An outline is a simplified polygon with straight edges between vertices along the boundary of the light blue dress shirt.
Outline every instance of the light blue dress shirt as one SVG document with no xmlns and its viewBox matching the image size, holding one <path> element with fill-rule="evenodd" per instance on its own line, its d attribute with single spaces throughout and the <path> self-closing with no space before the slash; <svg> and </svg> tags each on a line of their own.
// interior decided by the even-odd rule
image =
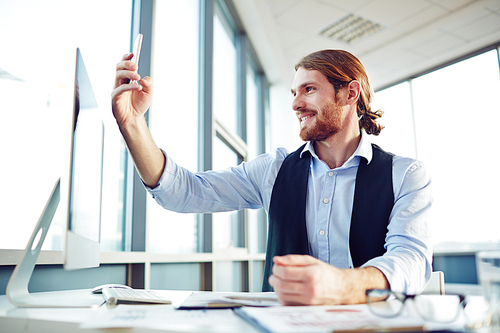
<svg viewBox="0 0 500 333">
<path fill-rule="evenodd" d="M 388 280 L 392 290 L 409 293 L 420 293 L 429 280 L 432 269 L 432 246 L 429 227 L 429 214 L 432 201 L 430 190 L 431 181 L 429 175 L 420 161 L 395 155 L 393 159 L 393 188 L 395 200 L 389 223 L 385 246 L 387 251 L 383 256 L 372 259 L 362 266 L 373 266 L 382 271 Z M 165 169 L 157 187 L 148 190 L 155 200 L 166 209 L 184 213 L 202 213 L 263 208 L 268 212 L 274 183 L 282 163 L 289 152 L 282 147 L 268 154 L 264 154 L 251 161 L 224 170 L 193 173 L 175 164 L 164 151 L 166 158 Z M 338 268 L 352 268 L 352 261 L 349 249 L 349 234 L 357 169 L 361 158 L 366 158 L 369 164 L 372 158 L 372 148 L 367 135 L 363 130 L 360 143 L 353 155 L 340 167 L 331 169 L 318 158 L 311 143 L 307 143 L 304 149 L 310 151 L 312 155 L 309 177 L 306 210 L 306 221 L 311 255 Z"/>
</svg>

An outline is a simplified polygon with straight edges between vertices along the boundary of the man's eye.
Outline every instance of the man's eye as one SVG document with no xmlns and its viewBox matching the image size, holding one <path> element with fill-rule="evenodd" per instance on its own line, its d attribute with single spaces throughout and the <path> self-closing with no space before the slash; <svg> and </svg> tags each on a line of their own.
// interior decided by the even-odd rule
<svg viewBox="0 0 500 333">
<path fill-rule="evenodd" d="M 313 91 L 315 89 L 312 87 L 306 87 L 305 89 L 306 93 L 309 93 Z"/>
</svg>

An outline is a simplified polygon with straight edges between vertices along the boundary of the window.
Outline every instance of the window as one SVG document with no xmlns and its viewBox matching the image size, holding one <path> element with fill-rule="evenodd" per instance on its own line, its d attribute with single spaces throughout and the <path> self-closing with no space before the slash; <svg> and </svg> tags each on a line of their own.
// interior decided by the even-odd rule
<svg viewBox="0 0 500 333">
<path fill-rule="evenodd" d="M 213 69 L 213 111 L 218 121 L 229 131 L 236 133 L 237 129 L 237 102 L 236 89 L 237 85 L 236 62 L 237 58 L 235 42 L 235 37 L 230 18 L 225 15 L 223 8 L 219 2 L 215 7 L 214 24 L 214 46 Z"/>
<path fill-rule="evenodd" d="M 500 243 L 500 226 L 497 215 L 496 208 L 500 200 L 500 195 L 496 190 L 500 185 L 497 153 L 494 147 L 497 139 L 495 129 L 491 127 L 500 111 L 497 98 L 500 92 L 500 82 L 497 50 L 493 50 L 415 79 L 412 84 L 415 113 L 415 125 L 417 137 L 417 156 L 425 163 L 431 174 L 433 182 L 435 203 L 433 212 L 434 240 L 438 246 L 435 250 L 459 248 L 465 250 L 468 245 L 477 250 L 477 246 L 489 246 Z"/>
<path fill-rule="evenodd" d="M 228 249 L 234 247 L 244 247 L 244 237 L 241 237 L 243 232 L 240 227 L 240 218 L 241 212 L 235 211 L 223 212 L 213 214 L 213 235 L 214 249 Z M 236 166 L 243 159 L 239 155 L 232 150 L 223 142 L 218 137 L 214 142 L 213 170 L 223 170 L 231 166 Z"/>
<path fill-rule="evenodd" d="M 262 88 L 265 84 L 265 79 L 264 75 L 258 73 L 257 67 L 253 55 L 247 53 L 248 64 L 246 72 L 247 74 L 246 82 L 247 96 L 246 102 L 247 124 L 247 133 L 248 161 L 265 152 L 266 149 L 264 140 L 266 123 L 265 119 L 266 99 Z M 249 251 L 252 253 L 265 253 L 266 249 L 267 229 L 267 217 L 263 208 L 258 210 L 249 210 L 248 215 Z"/>
<path fill-rule="evenodd" d="M 234 166 L 246 159 L 246 144 L 242 143 L 244 151 L 239 152 L 227 144 L 228 135 L 234 139 L 237 135 L 238 122 L 238 112 L 243 112 L 237 108 L 237 92 L 236 88 L 240 82 L 237 83 L 237 60 L 236 39 L 233 20 L 227 14 L 227 9 L 222 2 L 217 2 L 214 11 L 214 40 L 213 73 L 213 112 L 217 124 L 216 128 L 218 139 L 214 140 L 213 149 L 213 170 L 219 170 Z M 233 211 L 213 214 L 213 243 L 214 250 L 245 246 L 244 237 L 244 216 L 242 212 Z"/>
<path fill-rule="evenodd" d="M 129 49 L 129 35 L 119 32 L 131 30 L 131 1 L 114 0 L 103 3 L 99 1 L 52 1 L 49 6 L 46 2 L 30 1 L 3 1 L 0 16 L 0 28 L 4 44 L 15 48 L 16 52 L 4 52 L 0 59 L 0 87 L 2 94 L 3 119 L 0 125 L 0 139 L 2 143 L 2 156 L 10 157 L 0 165 L 0 171 L 3 175 L 0 203 L 0 219 L 3 230 L 10 231 L 0 233 L 0 242 L 2 249 L 24 249 L 34 227 L 38 220 L 56 180 L 69 167 L 68 161 L 71 115 L 73 107 L 73 83 L 76 48 L 80 48 L 90 77 L 105 127 L 105 148 L 102 221 L 102 251 L 120 250 L 122 242 L 121 222 L 122 206 L 120 186 L 123 179 L 122 160 L 123 145 L 110 109 L 110 95 L 114 82 L 114 66 Z M 44 245 L 44 249 L 61 250 L 62 238 L 61 214 L 57 213 Z"/>
<path fill-rule="evenodd" d="M 0 139 L 11 144 L 2 146 L 2 155 L 11 157 L 11 162 L 0 165 L 4 178 L 0 201 L 0 223 L 12 233 L 0 233 L 0 294 L 13 267 L 11 249 L 18 255 L 25 246 L 61 169 L 66 166 L 66 152 L 69 148 L 69 127 L 73 95 L 72 91 L 76 46 L 81 48 L 105 126 L 101 239 L 102 274 L 84 274 L 65 285 L 37 285 L 36 291 L 91 287 L 108 282 L 110 278 L 128 283 L 137 288 L 161 288 L 199 290 L 258 291 L 262 282 L 266 229 L 262 211 L 209 214 L 178 214 L 164 210 L 146 194 L 137 178 L 110 109 L 110 96 L 114 82 L 116 64 L 129 50 L 137 32 L 145 34 L 139 72 L 154 79 L 155 97 L 147 116 L 150 130 L 156 143 L 178 164 L 192 171 L 197 171 L 210 163 L 212 169 L 224 169 L 263 152 L 266 145 L 263 122 L 268 86 L 261 67 L 256 59 L 231 1 L 114 0 L 103 3 L 93 0 L 84 2 L 55 0 L 49 3 L 30 0 L 25 2 L 7 1 L 0 13 L 0 31 L 8 32 L 5 42 L 18 48 L 19 52 L 2 54 L 0 60 L 0 88 L 7 93 L 1 102 L 6 113 L 0 125 Z M 44 249 L 62 250 L 61 217 L 52 224 Z M 61 261 L 50 256 L 45 270 L 62 277 Z M 249 221 L 258 221 L 257 229 L 247 232 Z M 214 84 L 201 85 L 201 79 Z M 204 136 L 200 135 L 200 129 L 206 129 Z"/>
<path fill-rule="evenodd" d="M 198 74 L 199 52 L 198 53 L 199 9 L 197 0 L 180 1 L 170 0 L 156 1 L 156 17 L 170 17 L 164 20 L 160 19 L 155 20 L 154 63 L 152 77 L 154 78 L 155 92 L 154 103 L 150 110 L 149 120 L 151 132 L 158 146 L 163 149 L 178 164 L 192 171 L 198 171 Z M 150 251 L 158 253 L 195 253 L 198 249 L 197 214 L 180 214 L 168 211 L 159 206 L 149 195 L 147 203 L 149 230 L 148 234 Z M 170 15 L 175 9 L 176 15 Z"/>
<path fill-rule="evenodd" d="M 375 140 L 388 150 L 398 154 L 417 158 L 423 162 L 430 173 L 433 184 L 434 205 L 431 222 L 436 252 L 455 252 L 472 251 L 500 247 L 500 227 L 495 208 L 500 200 L 500 196 L 496 190 L 500 185 L 500 176 L 497 171 L 497 162 L 495 146 L 496 137 L 495 130 L 489 128 L 500 111 L 496 97 L 500 92 L 500 76 L 498 50 L 494 49 L 489 51 L 376 93 L 374 106 L 382 106 L 386 113 L 380 122 L 388 127 Z"/>
<path fill-rule="evenodd" d="M 377 93 L 372 106 L 372 110 L 376 110 L 380 109 L 384 112 L 382 117 L 379 122 L 384 127 L 379 136 L 372 136 L 372 141 L 378 144 L 386 150 L 398 155 L 416 158 L 415 143 L 415 138 L 410 85 L 409 81 L 402 83 Z"/>
</svg>

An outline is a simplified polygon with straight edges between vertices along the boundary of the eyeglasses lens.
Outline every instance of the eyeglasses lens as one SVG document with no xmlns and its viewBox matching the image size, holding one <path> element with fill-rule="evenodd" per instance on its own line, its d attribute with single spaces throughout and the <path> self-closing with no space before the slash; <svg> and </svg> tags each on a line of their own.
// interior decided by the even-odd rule
<svg viewBox="0 0 500 333">
<path fill-rule="evenodd" d="M 372 290 L 368 295 L 368 302 L 370 310 L 377 316 L 386 317 L 392 317 L 396 316 L 400 313 L 402 309 L 404 304 L 403 300 L 396 297 L 394 295 L 392 292 L 384 290 Z"/>
<path fill-rule="evenodd" d="M 459 313 L 461 305 L 459 296 L 453 295 L 419 295 L 414 298 L 414 304 L 416 309 L 423 319 L 428 321 L 445 323 L 454 321 L 457 317 Z"/>
</svg>

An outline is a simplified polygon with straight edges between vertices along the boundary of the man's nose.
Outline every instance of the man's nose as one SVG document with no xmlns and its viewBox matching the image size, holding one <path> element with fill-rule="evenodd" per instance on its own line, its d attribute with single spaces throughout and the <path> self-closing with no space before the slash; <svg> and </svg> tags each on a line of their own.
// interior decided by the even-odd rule
<svg viewBox="0 0 500 333">
<path fill-rule="evenodd" d="M 296 95 L 293 100 L 292 103 L 292 109 L 295 111 L 299 111 L 304 108 L 305 108 L 305 103 L 301 95 Z"/>
</svg>

